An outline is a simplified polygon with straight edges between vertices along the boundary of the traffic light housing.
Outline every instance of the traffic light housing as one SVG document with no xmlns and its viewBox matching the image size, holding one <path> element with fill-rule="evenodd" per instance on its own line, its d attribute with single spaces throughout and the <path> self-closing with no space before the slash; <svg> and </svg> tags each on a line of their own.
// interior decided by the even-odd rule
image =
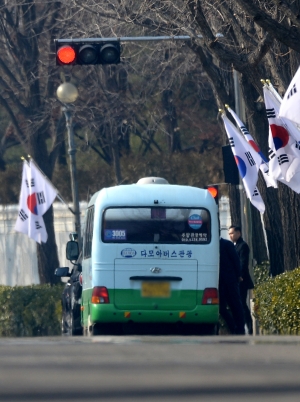
<svg viewBox="0 0 300 402">
<path fill-rule="evenodd" d="M 121 47 L 119 41 L 93 42 L 86 43 L 82 42 L 72 42 L 68 41 L 64 42 L 61 40 L 55 40 L 56 50 L 56 64 L 61 66 L 68 65 L 87 65 L 110 64 L 116 64 L 120 63 Z"/>
<path fill-rule="evenodd" d="M 205 189 L 211 194 L 215 201 L 218 206 L 219 204 L 219 189 L 218 185 L 209 185 L 211 186 L 206 186 Z"/>
<path fill-rule="evenodd" d="M 235 159 L 230 145 L 225 145 L 227 146 L 222 146 L 223 164 L 223 171 L 224 173 L 225 183 L 236 185 L 240 184 L 239 183 L 239 174 Z"/>
</svg>

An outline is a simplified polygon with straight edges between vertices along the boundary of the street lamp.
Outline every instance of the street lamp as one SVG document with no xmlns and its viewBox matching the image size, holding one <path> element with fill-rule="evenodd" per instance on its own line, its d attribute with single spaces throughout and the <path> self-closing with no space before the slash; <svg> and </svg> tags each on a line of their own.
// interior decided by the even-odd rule
<svg viewBox="0 0 300 402">
<path fill-rule="evenodd" d="M 69 146 L 68 153 L 70 157 L 70 166 L 71 184 L 73 204 L 73 211 L 75 223 L 75 231 L 78 236 L 78 242 L 80 246 L 81 244 L 80 214 L 78 191 L 77 181 L 76 164 L 76 148 L 74 140 L 74 134 L 72 120 L 72 108 L 70 104 L 76 101 L 78 95 L 78 91 L 75 85 L 66 81 L 57 88 L 57 97 L 63 105 L 62 109 L 64 113 L 65 117 L 68 136 L 68 142 Z"/>
</svg>

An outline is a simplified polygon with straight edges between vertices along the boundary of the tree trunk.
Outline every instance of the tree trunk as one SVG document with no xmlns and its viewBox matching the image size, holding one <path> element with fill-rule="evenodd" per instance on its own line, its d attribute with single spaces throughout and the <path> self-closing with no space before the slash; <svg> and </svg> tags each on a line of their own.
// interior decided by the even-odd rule
<svg viewBox="0 0 300 402">
<path fill-rule="evenodd" d="M 60 282 L 60 278 L 54 275 L 54 271 L 59 265 L 58 255 L 56 242 L 55 237 L 53 219 L 53 210 L 52 205 L 47 212 L 43 216 L 48 236 L 48 239 L 46 243 L 42 243 L 41 245 L 37 243 L 37 251 L 38 269 L 40 281 L 41 285 L 47 283 L 54 284 Z"/>
<path fill-rule="evenodd" d="M 230 209 L 231 220 L 231 224 L 239 226 L 241 225 L 241 211 L 240 198 L 240 194 L 239 185 L 234 185 L 228 184 L 229 191 Z"/>
<path fill-rule="evenodd" d="M 292 270 L 299 266 L 299 221 L 299 196 L 293 191 L 285 185 L 279 183 L 278 193 L 280 201 L 280 209 L 282 221 L 283 231 L 283 243 L 286 247 L 283 247 L 284 259 L 284 271 Z"/>
<path fill-rule="evenodd" d="M 52 205 L 47 212 L 43 216 L 48 237 L 47 243 L 42 243 L 41 245 L 37 244 L 37 251 L 38 269 L 41 283 L 48 283 L 52 284 L 57 283 L 60 281 L 58 277 L 54 276 L 54 271 L 59 265 L 58 253 L 56 244 L 54 228 L 53 213 Z M 51 182 L 53 169 L 50 163 L 50 158 L 48 154 L 46 142 L 47 134 L 47 130 L 49 126 L 47 118 L 45 120 L 39 130 L 33 135 L 30 138 L 29 146 L 30 148 L 29 152 L 41 170 L 48 178 Z"/>
<path fill-rule="evenodd" d="M 283 237 L 283 230 L 281 218 L 279 205 L 278 190 L 273 188 L 266 188 L 265 185 L 258 187 L 265 201 L 266 205 L 266 210 L 264 214 L 264 218 L 265 228 L 268 244 L 270 263 L 270 273 L 274 276 L 284 272 L 284 255 L 283 250 L 284 246 Z"/>
<path fill-rule="evenodd" d="M 173 93 L 171 89 L 165 89 L 162 93 L 162 105 L 165 112 L 163 119 L 167 135 L 169 152 L 172 153 L 177 151 L 181 151 L 180 131 L 179 130 L 177 118 L 176 108 L 173 101 Z"/>
<path fill-rule="evenodd" d="M 252 228 L 252 249 L 253 257 L 259 265 L 260 264 L 265 261 L 269 260 L 264 232 L 261 222 L 261 217 L 260 213 L 256 208 L 251 205 Z"/>
</svg>

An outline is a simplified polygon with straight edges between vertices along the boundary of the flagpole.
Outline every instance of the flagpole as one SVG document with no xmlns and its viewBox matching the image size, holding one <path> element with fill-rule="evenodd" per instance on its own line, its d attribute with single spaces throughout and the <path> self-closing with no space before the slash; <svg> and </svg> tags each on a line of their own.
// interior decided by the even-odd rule
<svg viewBox="0 0 300 402">
<path fill-rule="evenodd" d="M 268 87 L 276 98 L 281 104 L 282 100 L 282 99 L 277 91 L 274 87 L 269 79 L 265 79 L 267 80 L 261 80 L 261 81 L 264 85 L 265 83 L 269 86 Z"/>
</svg>

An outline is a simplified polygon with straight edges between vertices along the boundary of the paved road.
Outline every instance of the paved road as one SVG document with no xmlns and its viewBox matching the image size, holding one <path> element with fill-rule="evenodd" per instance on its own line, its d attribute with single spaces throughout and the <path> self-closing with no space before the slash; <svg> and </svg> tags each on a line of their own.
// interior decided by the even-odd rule
<svg viewBox="0 0 300 402">
<path fill-rule="evenodd" d="M 246 401 L 300 401 L 300 337 L 249 337 L 218 336 L 214 337 L 183 337 L 127 336 L 129 337 L 60 338 L 25 338 L 11 339 L 0 338 L 0 401 L 60 402 L 131 401 L 182 401 L 186 402 L 195 401 Z"/>
</svg>

